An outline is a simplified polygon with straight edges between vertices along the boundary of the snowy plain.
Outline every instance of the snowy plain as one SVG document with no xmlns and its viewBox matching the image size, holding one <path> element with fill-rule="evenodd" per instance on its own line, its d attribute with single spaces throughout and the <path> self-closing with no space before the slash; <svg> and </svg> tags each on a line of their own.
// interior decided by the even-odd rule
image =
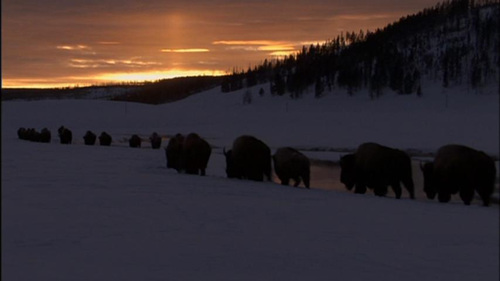
<svg viewBox="0 0 500 281">
<path fill-rule="evenodd" d="M 294 146 L 315 159 L 337 161 L 342 152 L 351 151 L 363 142 L 372 141 L 413 152 L 415 159 L 428 156 L 444 144 L 461 143 L 482 150 L 499 159 L 499 95 L 495 89 L 477 94 L 460 89 L 443 90 L 431 87 L 424 89 L 422 97 L 387 95 L 373 101 L 361 92 L 352 97 L 337 91 L 316 100 L 310 93 L 298 101 L 284 97 L 258 96 L 259 86 L 250 89 L 253 103 L 244 105 L 242 97 L 247 90 L 233 93 L 220 93 L 217 88 L 177 102 L 157 106 L 99 100 L 2 101 L 2 280 L 336 280 L 499 280 L 499 205 L 483 207 L 478 199 L 469 207 L 458 201 L 444 204 L 428 200 L 410 200 L 405 190 L 401 199 L 375 197 L 372 193 L 358 195 L 343 191 L 286 187 L 272 182 L 257 182 L 226 179 L 223 152 L 238 135 L 250 134 L 262 139 L 274 150 L 282 146 Z M 146 139 L 154 130 L 165 137 L 163 147 L 167 145 L 167 137 L 180 133 L 196 132 L 209 141 L 213 149 L 206 177 L 184 175 L 166 168 L 164 150 L 152 150 L 146 140 L 140 149 L 128 148 L 126 139 L 135 133 Z M 50 128 L 53 139 L 50 145 L 19 140 L 16 134 L 18 127 Z M 96 133 L 106 131 L 114 137 L 112 147 L 84 146 L 82 137 L 88 129 Z M 74 145 L 59 145 L 55 131 L 61 124 L 73 130 Z"/>
</svg>

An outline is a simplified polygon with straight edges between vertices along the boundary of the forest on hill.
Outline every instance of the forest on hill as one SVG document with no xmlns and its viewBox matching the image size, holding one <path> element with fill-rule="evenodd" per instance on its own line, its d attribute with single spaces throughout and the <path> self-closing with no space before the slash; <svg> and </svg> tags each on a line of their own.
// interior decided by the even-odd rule
<svg viewBox="0 0 500 281">
<path fill-rule="evenodd" d="M 375 98 L 381 96 L 387 88 L 400 94 L 422 94 L 422 84 L 427 82 L 440 83 L 444 88 L 459 85 L 474 90 L 494 83 L 498 84 L 500 59 L 499 54 L 499 34 L 500 4 L 499 0 L 491 1 L 456 0 L 444 2 L 415 14 L 403 17 L 398 21 L 374 32 L 364 31 L 343 33 L 321 45 L 304 46 L 300 52 L 282 59 L 270 61 L 266 60 L 258 66 L 226 77 L 221 86 L 223 92 L 230 92 L 270 81 L 270 93 L 274 95 L 290 94 L 291 98 L 300 98 L 305 91 L 312 89 L 316 97 L 321 97 L 324 93 L 334 91 L 336 87 L 347 89 L 348 94 L 353 94 L 362 89 L 368 89 L 371 97 Z"/>
</svg>

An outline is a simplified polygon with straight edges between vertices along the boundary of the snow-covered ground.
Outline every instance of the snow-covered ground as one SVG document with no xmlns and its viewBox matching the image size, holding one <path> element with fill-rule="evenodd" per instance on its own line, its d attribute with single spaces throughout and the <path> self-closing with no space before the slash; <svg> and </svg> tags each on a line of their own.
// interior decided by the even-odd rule
<svg viewBox="0 0 500 281">
<path fill-rule="evenodd" d="M 222 149 L 230 147 L 233 139 L 242 134 L 252 134 L 269 144 L 273 150 L 281 146 L 293 146 L 303 149 L 311 158 L 336 161 L 343 151 L 353 150 L 362 142 L 371 141 L 423 154 L 435 152 L 442 144 L 460 143 L 483 150 L 497 158 L 499 154 L 499 95 L 494 90 L 480 94 L 424 89 L 424 97 L 387 95 L 377 100 L 370 100 L 366 93 L 350 97 L 343 93 L 330 94 L 319 100 L 309 96 L 297 101 L 282 97 L 258 96 L 258 86 L 250 90 L 253 94 L 252 105 L 243 105 L 244 90 L 236 93 L 220 93 L 217 89 L 192 96 L 182 101 L 158 106 L 97 100 L 12 101 L 2 103 L 2 280 L 365 280 L 499 280 L 499 206 L 482 207 L 477 199 L 468 207 L 457 201 L 447 204 L 422 199 L 410 200 L 404 190 L 403 199 L 379 198 L 370 193 L 358 195 L 344 191 L 313 188 L 309 190 L 286 187 L 270 182 L 256 182 L 226 179 Z M 146 141 L 140 150 L 127 147 L 126 139 L 134 133 L 146 138 L 154 131 L 166 137 L 179 133 L 197 132 L 214 146 L 206 177 L 184 175 L 165 168 L 164 150 L 152 150 Z M 54 139 L 49 145 L 18 140 L 16 131 L 19 127 L 50 128 Z M 115 141 L 111 147 L 84 146 L 82 137 L 87 130 L 109 132 Z M 72 129 L 75 143 L 71 145 L 57 144 L 56 129 L 62 125 Z"/>
</svg>

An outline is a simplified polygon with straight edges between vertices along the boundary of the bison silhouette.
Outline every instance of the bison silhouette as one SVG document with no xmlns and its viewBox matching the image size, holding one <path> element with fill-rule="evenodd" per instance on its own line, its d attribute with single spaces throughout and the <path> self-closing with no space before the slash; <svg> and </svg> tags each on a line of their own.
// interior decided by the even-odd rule
<svg viewBox="0 0 500 281">
<path fill-rule="evenodd" d="M 27 140 L 27 129 L 23 127 L 20 127 L 17 131 L 18 138 L 22 140 Z"/>
<path fill-rule="evenodd" d="M 84 140 L 84 144 L 87 145 L 94 145 L 96 141 L 97 137 L 91 130 L 87 131 L 83 138 Z"/>
<path fill-rule="evenodd" d="M 290 147 L 284 147 L 278 149 L 272 157 L 274 164 L 274 169 L 276 174 L 281 181 L 281 185 L 289 185 L 290 178 L 295 181 L 294 187 L 298 187 L 301 181 L 302 180 L 306 188 L 310 188 L 310 163 L 309 158 L 297 150 Z"/>
<path fill-rule="evenodd" d="M 165 148 L 166 160 L 167 169 L 168 168 L 176 169 L 179 173 L 181 170 L 181 161 L 182 149 L 184 141 L 184 137 L 182 134 L 178 133 L 173 137 L 169 140 L 167 147 Z"/>
<path fill-rule="evenodd" d="M 72 131 L 67 128 L 66 128 L 63 126 L 61 126 L 58 130 L 58 134 L 60 139 L 60 143 L 63 144 L 71 144 L 72 142 Z"/>
<path fill-rule="evenodd" d="M 107 133 L 103 131 L 100 135 L 99 138 L 99 142 L 101 146 L 110 146 L 112 141 L 112 136 Z"/>
<path fill-rule="evenodd" d="M 136 134 L 133 134 L 129 140 L 129 146 L 133 148 L 137 148 L 141 147 L 141 143 L 142 141 L 140 137 Z"/>
<path fill-rule="evenodd" d="M 152 148 L 155 149 L 159 149 L 161 146 L 162 140 L 161 136 L 160 136 L 155 132 L 153 132 L 151 136 L 149 138 L 151 145 Z"/>
<path fill-rule="evenodd" d="M 492 158 L 482 152 L 466 146 L 454 144 L 450 144 L 440 148 L 435 156 L 434 161 L 426 163 L 420 166 L 424 177 L 424 191 L 429 199 L 434 199 L 437 193 L 439 202 L 449 202 L 452 194 L 458 193 L 465 205 L 470 205 L 476 191 L 482 200 L 484 206 L 490 205 L 490 197 L 494 190 L 496 175 L 496 171 L 495 164 Z"/>
<path fill-rule="evenodd" d="M 354 193 L 365 193 L 367 188 L 373 189 L 376 196 L 385 196 L 388 190 L 388 186 L 391 186 L 397 199 L 401 198 L 402 193 L 401 182 L 408 191 L 411 199 L 415 199 L 414 192 L 414 184 L 412 176 L 411 160 L 408 154 L 403 151 L 385 146 L 375 143 L 365 143 L 360 145 L 355 153 L 346 155 L 340 158 L 341 174 L 341 181 L 349 191 L 354 187 Z"/>
<path fill-rule="evenodd" d="M 25 140 L 36 142 L 39 142 L 40 140 L 40 133 L 33 128 L 29 128 L 27 129 L 22 127 L 20 128 L 19 128 L 17 132 L 20 139 Z"/>
<path fill-rule="evenodd" d="M 49 129 L 45 128 L 43 128 L 40 133 L 38 137 L 38 141 L 44 143 L 50 143 L 51 141 L 51 133 Z"/>
<path fill-rule="evenodd" d="M 271 152 L 269 147 L 262 141 L 252 136 L 244 135 L 235 139 L 233 143 L 232 149 L 226 152 L 224 148 L 224 154 L 226 158 L 226 173 L 229 178 L 247 179 L 257 181 L 263 181 L 265 175 L 270 182 L 271 178 Z"/>
<path fill-rule="evenodd" d="M 206 170 L 211 153 L 211 147 L 207 141 L 195 133 L 190 133 L 185 137 L 181 134 L 177 134 L 169 140 L 167 147 L 165 148 L 167 163 L 167 168 L 171 168 L 175 169 L 179 172 L 184 172 L 188 174 L 198 174 L 203 176 L 206 175 Z"/>
<path fill-rule="evenodd" d="M 203 176 L 206 174 L 206 170 L 211 153 L 211 148 L 208 142 L 195 133 L 191 133 L 186 136 L 182 147 L 181 162 L 181 170 L 183 170 L 188 174 L 199 174 Z"/>
</svg>

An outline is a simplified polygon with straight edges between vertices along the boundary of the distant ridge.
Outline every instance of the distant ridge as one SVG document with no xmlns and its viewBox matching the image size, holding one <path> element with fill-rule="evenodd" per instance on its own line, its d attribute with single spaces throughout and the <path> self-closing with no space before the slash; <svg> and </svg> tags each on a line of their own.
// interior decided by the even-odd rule
<svg viewBox="0 0 500 281">
<path fill-rule="evenodd" d="M 176 101 L 187 97 L 193 94 L 219 86 L 223 77 L 215 76 L 198 76 L 194 77 L 184 77 L 161 80 L 154 82 L 140 84 L 122 85 L 94 86 L 74 88 L 54 89 L 2 89 L 1 100 L 14 100 L 18 99 L 27 100 L 58 99 L 101 99 L 119 101 L 126 101 L 153 104 L 158 104 Z"/>
</svg>

